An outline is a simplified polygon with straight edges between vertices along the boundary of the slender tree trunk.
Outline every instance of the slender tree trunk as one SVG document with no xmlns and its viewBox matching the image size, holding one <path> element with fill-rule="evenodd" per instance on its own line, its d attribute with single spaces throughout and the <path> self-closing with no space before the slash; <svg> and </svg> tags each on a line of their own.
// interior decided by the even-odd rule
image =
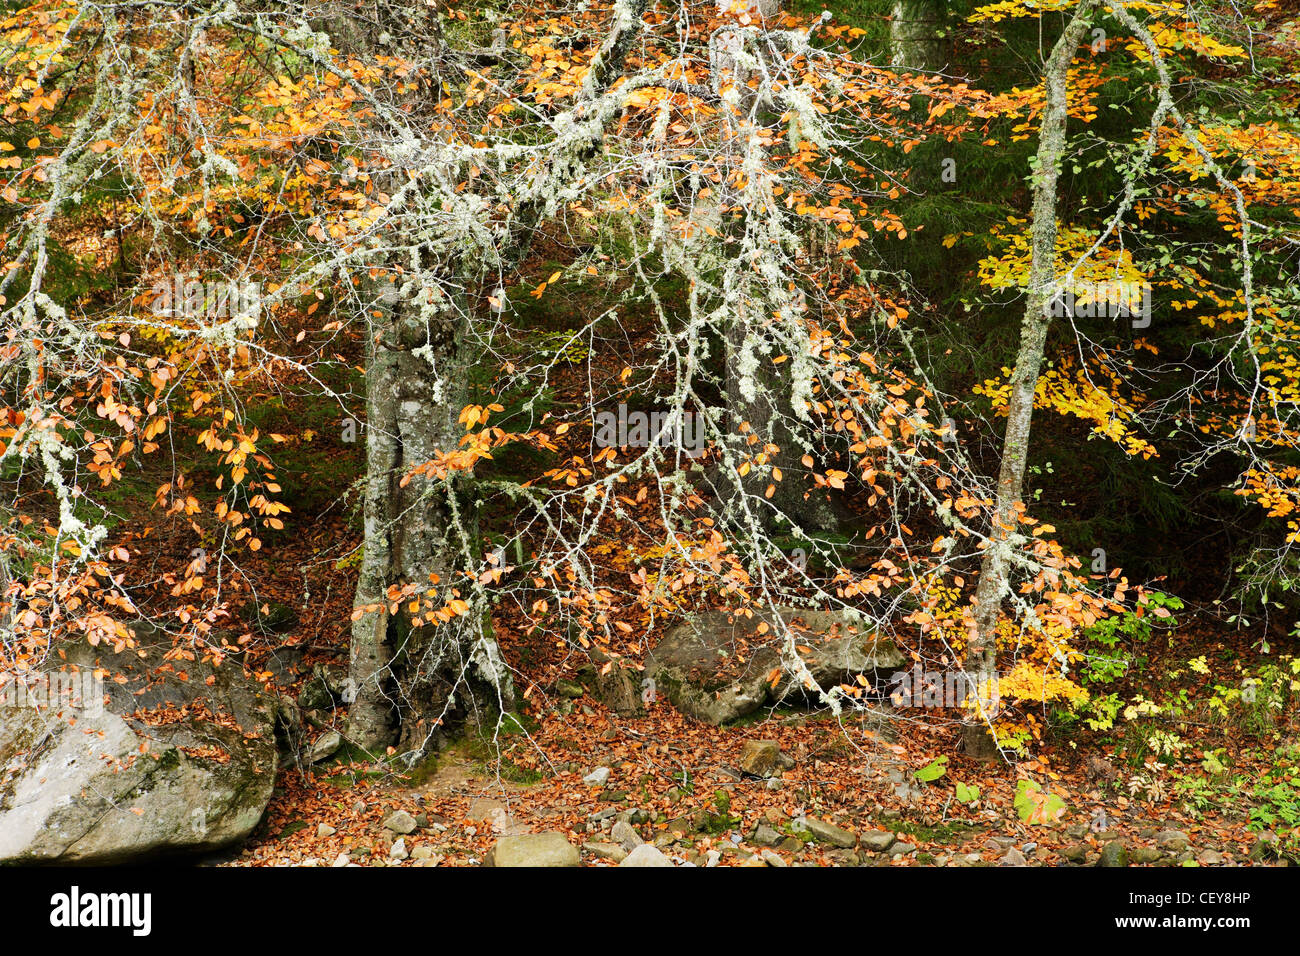
<svg viewBox="0 0 1300 956">
<path fill-rule="evenodd" d="M 997 665 L 996 632 L 1003 601 L 1010 588 L 1010 563 L 1018 526 L 1035 394 L 1051 320 L 1050 303 L 1056 279 L 1057 187 L 1059 168 L 1066 145 L 1067 99 L 1067 71 L 1090 17 L 1093 0 L 1084 0 L 1050 53 L 1045 69 L 1046 100 L 1042 115 L 1036 168 L 1033 179 L 1033 205 L 1031 229 L 1031 269 L 1018 355 L 1012 377 L 1000 470 L 996 490 L 993 524 L 983 557 L 977 590 L 973 633 L 967 649 L 964 668 L 972 686 L 981 687 L 995 675 Z M 985 715 L 981 714 L 966 725 L 964 737 L 967 752 L 980 757 L 993 757 L 997 750 L 987 732 Z"/>
<path fill-rule="evenodd" d="M 894 0 L 890 29 L 892 66 L 898 69 L 932 72 L 943 71 L 948 65 L 951 51 L 946 0 Z"/>
</svg>

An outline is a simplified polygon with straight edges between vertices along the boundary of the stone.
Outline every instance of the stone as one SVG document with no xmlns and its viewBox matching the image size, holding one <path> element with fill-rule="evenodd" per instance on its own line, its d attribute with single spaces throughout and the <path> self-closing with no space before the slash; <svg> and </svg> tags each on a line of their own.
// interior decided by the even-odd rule
<svg viewBox="0 0 1300 956">
<path fill-rule="evenodd" d="M 571 844 L 563 834 L 555 831 L 549 831 L 544 833 L 507 836 L 498 840 L 483 862 L 483 866 L 508 867 L 571 867 L 580 865 L 579 850 Z"/>
<path fill-rule="evenodd" d="M 426 845 L 421 845 L 415 847 L 411 852 L 411 858 L 417 861 L 433 859 L 435 855 L 433 849 Z"/>
<path fill-rule="evenodd" d="M 1088 849 L 1086 845 L 1080 844 L 1073 844 L 1062 848 L 1059 852 L 1061 856 L 1068 861 L 1074 863 L 1083 863 L 1086 859 Z"/>
<path fill-rule="evenodd" d="M 680 712 L 714 725 L 725 723 L 802 691 L 802 683 L 783 673 L 774 687 L 768 675 L 781 667 L 781 620 L 797 633 L 799 645 L 812 649 L 803 659 L 814 680 L 828 689 L 861 673 L 895 669 L 904 665 L 907 660 L 894 643 L 879 635 L 864 622 L 858 623 L 847 613 L 779 607 L 744 619 L 719 610 L 695 615 L 668 631 L 646 659 L 645 674 Z M 750 650 L 742 659 L 734 652 L 743 642 Z M 767 624 L 766 633 L 759 633 L 759 624 Z"/>
<path fill-rule="evenodd" d="M 628 717 L 637 716 L 643 713 L 647 704 L 654 702 L 655 693 L 652 684 L 644 683 L 641 673 L 627 666 L 594 646 L 590 651 L 591 663 L 578 668 L 578 677 L 582 684 L 591 691 L 593 695 L 610 709 L 621 716 Z"/>
<path fill-rule="evenodd" d="M 610 860 L 616 864 L 621 863 L 628 855 L 628 851 L 617 843 L 597 842 L 583 843 L 582 849 L 598 859 Z"/>
<path fill-rule="evenodd" d="M 780 764 L 780 749 L 777 741 L 767 740 L 750 740 L 743 743 L 739 763 L 740 769 L 749 776 L 764 778 L 772 776 Z"/>
<path fill-rule="evenodd" d="M 562 697 L 570 699 L 578 699 L 584 696 L 585 691 L 582 686 L 571 681 L 565 680 L 559 680 L 556 685 L 556 690 Z"/>
<path fill-rule="evenodd" d="M 83 711 L 72 700 L 63 711 L 35 707 L 7 708 L 0 720 L 0 864 L 115 864 L 162 856 L 211 853 L 242 841 L 259 823 L 269 801 L 278 765 L 275 726 L 283 707 L 231 661 L 218 666 L 195 659 L 173 667 L 164 656 L 174 648 L 170 636 L 142 623 L 133 624 L 137 647 L 123 654 L 77 641 L 62 642 L 48 655 L 49 669 L 64 668 L 70 681 L 100 666 L 115 678 L 103 682 L 103 699 Z M 184 715 L 178 721 L 148 725 L 131 716 L 135 711 L 165 709 Z"/>
<path fill-rule="evenodd" d="M 1098 866 L 1110 868 L 1125 867 L 1129 866 L 1129 857 L 1127 849 L 1123 841 L 1113 840 L 1105 845 L 1101 851 Z"/>
<path fill-rule="evenodd" d="M 621 867 L 670 867 L 674 864 L 657 848 L 650 844 L 643 843 L 633 849 L 619 865 Z"/>
<path fill-rule="evenodd" d="M 774 846 L 780 842 L 782 838 L 780 833 L 766 824 L 760 824 L 756 829 L 752 838 L 756 845 L 769 847 Z"/>
<path fill-rule="evenodd" d="M 625 821 L 618 821 L 612 826 L 610 835 L 613 841 L 621 846 L 625 851 L 630 852 L 644 842 L 640 835 L 632 825 Z"/>
<path fill-rule="evenodd" d="M 319 763 L 333 756 L 342 746 L 342 735 L 336 731 L 328 731 L 322 734 L 312 746 L 309 758 L 311 764 Z"/>
<path fill-rule="evenodd" d="M 1190 839 L 1184 832 L 1170 829 L 1157 832 L 1155 839 L 1156 846 L 1161 850 L 1172 853 L 1180 853 L 1190 847 Z"/>
<path fill-rule="evenodd" d="M 1022 867 L 1027 866 L 1028 862 L 1022 852 L 1012 846 L 998 861 L 998 866 Z"/>
<path fill-rule="evenodd" d="M 583 783 L 589 786 L 603 786 L 610 780 L 611 770 L 607 767 L 598 767 L 592 771 L 583 778 Z"/>
<path fill-rule="evenodd" d="M 395 833 L 403 835 L 412 833 L 418 828 L 414 817 L 405 810 L 397 810 L 387 816 L 382 823 L 383 827 Z"/>
<path fill-rule="evenodd" d="M 393 860 L 403 860 L 408 859 L 409 855 L 404 838 L 399 837 L 392 845 L 390 849 L 389 858 Z"/>
<path fill-rule="evenodd" d="M 888 855 L 892 857 L 897 856 L 901 856 L 909 854 L 916 850 L 918 846 L 904 842 L 896 842 L 888 849 Z"/>
<path fill-rule="evenodd" d="M 815 817 L 807 817 L 805 823 L 808 831 L 815 840 L 843 848 L 852 848 L 857 842 L 857 835 L 850 831 Z"/>
<path fill-rule="evenodd" d="M 778 867 L 788 867 L 788 863 L 778 854 L 770 849 L 766 848 L 761 851 L 760 856 L 769 866 Z"/>
<path fill-rule="evenodd" d="M 1222 853 L 1211 848 L 1207 848 L 1197 855 L 1196 860 L 1199 864 L 1208 866 L 1221 865 L 1224 863 L 1224 857 Z"/>
<path fill-rule="evenodd" d="M 1277 834 L 1271 831 L 1262 831 L 1258 836 L 1256 841 L 1249 854 L 1250 858 L 1257 861 L 1273 859 L 1279 855 L 1279 849 L 1280 839 Z"/>
<path fill-rule="evenodd" d="M 1156 863 L 1161 859 L 1162 855 L 1158 848 L 1147 846 L 1141 846 L 1133 849 L 1131 856 L 1132 862 L 1141 865 Z"/>
<path fill-rule="evenodd" d="M 328 711 L 333 709 L 338 701 L 342 701 L 345 673 L 340 669 L 318 664 L 312 671 L 312 676 L 304 682 L 297 698 L 298 706 L 304 711 Z"/>
<path fill-rule="evenodd" d="M 333 835 L 338 831 L 334 827 L 324 823 L 320 823 L 317 828 L 317 838 L 325 838 Z"/>
<path fill-rule="evenodd" d="M 346 853 L 340 853 L 332 863 L 333 867 L 339 868 L 348 866 L 351 862 L 349 855 Z"/>
<path fill-rule="evenodd" d="M 874 852 L 885 852 L 895 841 L 895 834 L 889 831 L 872 829 L 864 832 L 861 836 L 861 840 L 863 848 Z"/>
</svg>

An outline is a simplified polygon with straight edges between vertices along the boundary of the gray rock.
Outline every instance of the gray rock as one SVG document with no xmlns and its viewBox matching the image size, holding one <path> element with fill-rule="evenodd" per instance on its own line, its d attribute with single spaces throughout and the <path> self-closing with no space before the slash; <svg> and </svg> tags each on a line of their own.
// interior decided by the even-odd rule
<svg viewBox="0 0 1300 956">
<path fill-rule="evenodd" d="M 403 835 L 413 833 L 418 827 L 414 817 L 405 810 L 397 810 L 387 816 L 382 823 L 383 827 L 395 833 Z"/>
<path fill-rule="evenodd" d="M 852 848 L 857 842 L 857 837 L 855 833 L 815 817 L 808 817 L 805 821 L 809 832 L 815 840 L 843 848 Z"/>
<path fill-rule="evenodd" d="M 788 863 L 779 855 L 772 850 L 766 848 L 761 851 L 760 856 L 769 866 L 778 867 L 788 867 Z"/>
<path fill-rule="evenodd" d="M 1162 857 L 1161 853 L 1156 847 L 1141 846 L 1133 849 L 1131 856 L 1133 862 L 1139 865 L 1157 863 Z"/>
<path fill-rule="evenodd" d="M 1158 848 L 1167 852 L 1180 853 L 1190 847 L 1190 838 L 1181 831 L 1171 829 L 1162 831 L 1156 834 L 1155 841 Z"/>
<path fill-rule="evenodd" d="M 712 724 L 720 724 L 743 716 L 800 690 L 801 684 L 783 673 L 774 688 L 768 676 L 781 666 L 781 646 L 777 616 L 798 633 L 798 644 L 812 649 L 803 659 L 814 679 L 824 687 L 834 686 L 860 673 L 901 667 L 907 660 L 893 643 L 876 635 L 867 625 L 854 623 L 846 613 L 782 608 L 743 618 L 718 610 L 696 615 L 667 632 L 647 658 L 645 673 L 680 712 Z M 742 663 L 737 661 L 735 651 L 743 640 L 751 650 Z M 767 634 L 759 634 L 759 623 L 768 624 Z"/>
<path fill-rule="evenodd" d="M 771 827 L 766 824 L 760 824 L 756 829 L 753 838 L 753 842 L 760 846 L 774 846 L 782 840 L 781 834 Z"/>
<path fill-rule="evenodd" d="M 304 711 L 327 711 L 334 709 L 336 700 L 342 700 L 345 675 L 341 669 L 320 665 L 313 668 L 312 675 L 303 685 L 297 699 L 298 706 Z"/>
<path fill-rule="evenodd" d="M 619 844 L 602 842 L 583 843 L 582 849 L 599 859 L 609 860 L 617 864 L 622 862 L 628 856 L 628 852 Z"/>
<path fill-rule="evenodd" d="M 1225 859 L 1222 853 L 1211 848 L 1207 848 L 1197 855 L 1196 861 L 1202 865 L 1211 866 L 1222 865 Z"/>
<path fill-rule="evenodd" d="M 317 828 L 317 838 L 325 838 L 333 835 L 338 831 L 334 827 L 324 823 L 320 823 Z"/>
<path fill-rule="evenodd" d="M 319 737 L 312 747 L 309 759 L 312 764 L 319 763 L 334 755 L 342 745 L 342 735 L 336 731 L 328 731 Z"/>
<path fill-rule="evenodd" d="M 625 821 L 618 821 L 613 826 L 610 833 L 611 839 L 625 850 L 629 853 L 644 842 L 639 834 L 631 824 Z"/>
<path fill-rule="evenodd" d="M 917 850 L 917 846 L 906 842 L 896 842 L 888 849 L 888 855 L 892 857 L 897 856 L 901 856 L 909 854 Z"/>
<path fill-rule="evenodd" d="M 1028 862 L 1023 853 L 1016 848 L 1012 847 L 1001 857 L 998 863 L 999 866 L 1009 866 L 1020 867 L 1027 866 Z"/>
<path fill-rule="evenodd" d="M 1086 859 L 1088 846 L 1081 844 L 1073 844 L 1063 848 L 1059 851 L 1061 856 L 1069 862 L 1078 863 L 1083 863 Z"/>
<path fill-rule="evenodd" d="M 653 702 L 654 693 L 649 684 L 643 691 L 641 673 L 612 658 L 601 650 L 593 647 L 590 652 L 591 662 L 578 670 L 579 680 L 607 707 L 622 716 L 635 716 L 644 712 L 647 703 Z"/>
<path fill-rule="evenodd" d="M 58 665 L 87 671 L 99 666 L 125 681 L 105 680 L 103 712 L 6 707 L 0 720 L 0 863 L 110 864 L 177 853 L 209 853 L 242 840 L 259 823 L 271 795 L 277 768 L 275 724 L 279 707 L 231 661 L 215 667 L 197 660 L 172 668 L 163 657 L 173 647 L 170 637 L 144 625 L 135 625 L 137 649 L 119 654 L 74 641 L 60 646 L 49 658 Z M 145 724 L 129 715 L 165 706 L 187 715 L 168 724 Z"/>
<path fill-rule="evenodd" d="M 1114 840 L 1104 845 L 1097 866 L 1112 868 L 1125 867 L 1129 866 L 1129 857 L 1127 849 L 1123 841 Z"/>
<path fill-rule="evenodd" d="M 483 863 L 484 866 L 508 867 L 571 867 L 580 865 L 580 857 L 578 849 L 568 842 L 562 833 L 551 831 L 549 832 L 502 837 L 489 852 Z"/>
<path fill-rule="evenodd" d="M 628 855 L 618 866 L 622 867 L 670 867 L 674 864 L 657 848 L 650 844 L 642 843 L 631 851 Z"/>
<path fill-rule="evenodd" d="M 589 786 L 603 786 L 610 780 L 611 770 L 607 767 L 598 767 L 592 771 L 583 778 L 583 783 Z"/>
<path fill-rule="evenodd" d="M 889 831 L 872 829 L 864 832 L 861 836 L 862 845 L 865 849 L 875 852 L 885 852 L 895 841 L 895 834 Z"/>
<path fill-rule="evenodd" d="M 409 855 L 404 838 L 399 837 L 392 845 L 389 855 L 390 859 L 397 860 L 403 860 L 407 859 Z"/>
</svg>

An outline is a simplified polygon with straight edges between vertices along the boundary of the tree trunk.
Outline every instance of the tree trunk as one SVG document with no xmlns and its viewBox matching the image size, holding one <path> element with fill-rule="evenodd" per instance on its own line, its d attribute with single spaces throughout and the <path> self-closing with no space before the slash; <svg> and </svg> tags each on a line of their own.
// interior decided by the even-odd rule
<svg viewBox="0 0 1300 956">
<path fill-rule="evenodd" d="M 408 320 L 399 294 L 390 289 L 383 294 L 373 323 L 367 370 L 365 545 L 354 606 L 365 610 L 353 623 L 349 688 L 352 698 L 347 733 L 350 742 L 373 752 L 395 742 L 405 752 L 423 753 L 442 725 L 462 722 L 485 704 L 500 710 L 513 706 L 509 673 L 502 663 L 485 608 L 475 604 L 467 583 L 457 579 L 456 571 L 474 560 L 479 550 L 476 509 L 465 474 L 454 471 L 446 480 L 417 476 L 402 484 L 411 468 L 457 448 L 463 430 L 456 419 L 466 402 L 470 356 L 464 354 L 463 318 L 450 308 L 437 321 Z M 471 603 L 469 612 L 439 625 L 417 624 L 404 600 L 394 613 L 388 591 L 411 583 L 429 592 L 418 613 L 441 607 L 456 586 Z"/>
<path fill-rule="evenodd" d="M 1067 71 L 1088 22 L 1093 0 L 1084 0 L 1050 53 L 1045 69 L 1046 100 L 1042 115 L 1036 170 L 1033 179 L 1033 205 L 1031 229 L 1031 269 L 1019 349 L 1013 374 L 992 525 L 982 561 L 976 596 L 973 633 L 967 649 L 964 668 L 972 686 L 981 687 L 997 673 L 996 631 L 1003 601 L 1010 588 L 1009 576 L 1012 552 L 1016 541 L 1035 394 L 1051 319 L 1050 303 L 1056 279 L 1057 180 L 1066 142 L 1067 100 Z M 987 731 L 987 715 L 981 714 L 966 724 L 964 736 L 967 752 L 980 758 L 997 754 Z"/>
<path fill-rule="evenodd" d="M 805 453 L 796 436 L 797 422 L 792 420 L 791 389 L 784 385 L 781 368 L 756 349 L 746 348 L 747 323 L 737 320 L 728 332 L 726 346 L 726 395 L 730 418 L 730 431 L 740 456 L 752 458 L 769 442 L 780 450 L 768 455 L 767 465 L 754 468 L 743 479 L 737 476 L 731 484 L 731 490 L 767 501 L 768 507 L 755 502 L 755 509 L 766 531 L 775 530 L 780 516 L 805 531 L 835 531 L 840 526 L 839 515 L 826 490 L 816 488 L 811 479 L 811 470 L 800 461 Z M 742 422 L 747 422 L 750 429 L 744 434 L 758 437 L 756 443 L 748 446 L 738 430 Z M 772 464 L 781 470 L 782 481 L 773 480 Z M 746 389 L 752 384 L 753 395 L 746 395 Z M 774 490 L 769 498 L 766 493 L 769 486 Z"/>
<path fill-rule="evenodd" d="M 948 65 L 951 48 L 947 20 L 947 3 L 943 0 L 894 0 L 890 29 L 892 66 L 899 69 L 932 72 L 943 71 Z"/>
</svg>

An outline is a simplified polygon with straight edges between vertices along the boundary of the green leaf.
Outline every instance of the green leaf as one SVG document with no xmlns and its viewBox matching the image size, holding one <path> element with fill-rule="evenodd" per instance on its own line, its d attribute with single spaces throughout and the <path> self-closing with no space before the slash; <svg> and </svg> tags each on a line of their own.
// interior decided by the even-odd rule
<svg viewBox="0 0 1300 956">
<path fill-rule="evenodd" d="M 918 781 L 928 783 L 943 777 L 947 773 L 946 766 L 948 760 L 948 756 L 940 756 L 925 767 L 915 772 L 915 776 Z"/>
<path fill-rule="evenodd" d="M 1054 823 L 1062 817 L 1068 808 L 1065 802 L 1058 794 L 1043 791 L 1038 783 L 1021 779 L 1017 786 L 1018 792 L 1013 803 L 1022 822 L 1037 824 L 1047 824 Z"/>
<path fill-rule="evenodd" d="M 961 782 L 957 782 L 955 787 L 956 797 L 959 802 L 966 803 L 971 803 L 977 800 L 980 794 L 980 789 L 976 786 L 969 786 Z"/>
</svg>

